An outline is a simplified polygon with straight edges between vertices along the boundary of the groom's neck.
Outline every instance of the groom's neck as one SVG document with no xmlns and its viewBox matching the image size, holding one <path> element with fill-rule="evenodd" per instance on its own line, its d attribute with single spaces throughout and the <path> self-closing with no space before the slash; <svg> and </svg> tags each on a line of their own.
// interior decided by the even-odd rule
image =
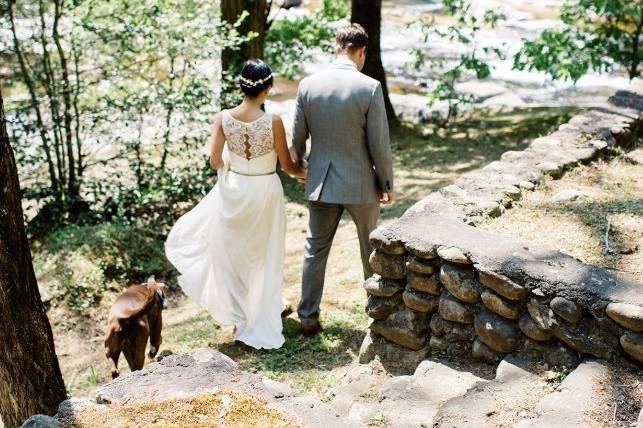
<svg viewBox="0 0 643 428">
<path fill-rule="evenodd" d="M 336 54 L 336 59 L 345 59 L 351 61 L 357 68 L 357 60 L 354 56 L 349 53 L 342 53 L 344 52 Z"/>
</svg>

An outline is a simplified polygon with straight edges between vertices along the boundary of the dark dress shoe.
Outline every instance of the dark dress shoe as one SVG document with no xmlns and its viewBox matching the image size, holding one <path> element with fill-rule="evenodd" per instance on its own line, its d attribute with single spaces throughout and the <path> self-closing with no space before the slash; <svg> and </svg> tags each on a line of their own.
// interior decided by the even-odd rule
<svg viewBox="0 0 643 428">
<path fill-rule="evenodd" d="M 320 330 L 321 332 L 321 326 L 318 321 L 317 323 L 311 324 L 301 324 L 301 325 L 300 329 L 302 334 L 307 337 L 312 337 L 319 333 Z"/>
</svg>

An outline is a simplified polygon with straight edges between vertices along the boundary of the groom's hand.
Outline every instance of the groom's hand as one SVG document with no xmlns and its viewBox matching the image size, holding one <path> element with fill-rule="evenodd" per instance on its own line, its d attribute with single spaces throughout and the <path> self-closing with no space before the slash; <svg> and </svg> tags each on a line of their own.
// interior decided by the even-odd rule
<svg viewBox="0 0 643 428">
<path fill-rule="evenodd" d="M 395 197 L 393 193 L 390 193 L 380 192 L 379 196 L 379 200 L 383 205 L 387 205 L 391 204 L 395 201 Z"/>
</svg>

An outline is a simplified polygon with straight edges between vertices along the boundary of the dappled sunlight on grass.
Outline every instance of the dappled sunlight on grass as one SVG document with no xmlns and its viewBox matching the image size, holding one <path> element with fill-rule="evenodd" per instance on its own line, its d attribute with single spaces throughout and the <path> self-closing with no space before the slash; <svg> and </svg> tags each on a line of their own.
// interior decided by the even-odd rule
<svg viewBox="0 0 643 428">
<path fill-rule="evenodd" d="M 244 369 L 291 385 L 297 393 L 313 392 L 323 397 L 340 374 L 337 369 L 350 365 L 355 361 L 367 324 L 367 318 L 361 302 L 355 301 L 346 304 L 337 302 L 326 306 L 321 318 L 323 329 L 317 336 L 310 338 L 302 336 L 299 331 L 299 323 L 294 315 L 284 319 L 284 334 L 286 341 L 282 348 L 274 350 L 257 350 L 233 340 L 232 328 L 228 327 L 223 328 L 214 323 L 205 311 L 199 311 L 191 317 L 182 319 L 178 322 L 172 321 L 183 308 L 181 306 L 167 311 L 166 331 L 161 349 L 175 353 L 185 352 L 200 347 L 212 347 L 231 357 Z M 195 305 L 187 304 L 192 310 Z"/>
<path fill-rule="evenodd" d="M 499 113 L 481 112 L 474 112 L 471 117 L 455 122 L 450 128 L 434 130 L 434 133 L 422 135 L 422 129 L 409 126 L 400 126 L 392 135 L 392 144 L 395 156 L 395 184 L 398 203 L 384 209 L 384 218 L 397 218 L 412 205 L 430 193 L 456 180 L 460 174 L 479 168 L 499 158 L 507 150 L 522 150 L 534 139 L 548 133 L 569 119 L 579 109 L 559 108 L 528 108 Z"/>
</svg>

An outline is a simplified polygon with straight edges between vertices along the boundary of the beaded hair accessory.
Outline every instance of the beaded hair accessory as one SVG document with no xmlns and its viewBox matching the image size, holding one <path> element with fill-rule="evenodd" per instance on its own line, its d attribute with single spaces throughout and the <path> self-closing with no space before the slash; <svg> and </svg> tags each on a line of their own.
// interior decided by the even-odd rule
<svg viewBox="0 0 643 428">
<path fill-rule="evenodd" d="M 260 85 L 271 79 L 273 76 L 272 72 L 271 74 L 264 78 L 253 81 L 246 78 L 242 76 L 239 76 L 239 81 L 244 84 L 248 86 L 254 87 L 255 86 Z"/>
</svg>

